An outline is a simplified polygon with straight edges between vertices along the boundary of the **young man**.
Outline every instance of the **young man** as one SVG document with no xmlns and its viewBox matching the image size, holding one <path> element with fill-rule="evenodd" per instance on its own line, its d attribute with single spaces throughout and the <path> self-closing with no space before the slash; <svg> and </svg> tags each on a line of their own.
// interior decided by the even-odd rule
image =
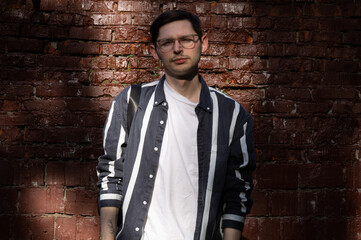
<svg viewBox="0 0 361 240">
<path fill-rule="evenodd" d="M 201 53 L 207 50 L 208 44 L 207 36 L 202 35 L 201 25 L 198 17 L 185 11 L 173 10 L 162 14 L 152 23 L 151 30 L 153 44 L 151 50 L 153 57 L 163 63 L 166 74 L 158 81 L 143 85 L 139 105 L 130 129 L 127 129 L 127 109 L 131 88 L 124 89 L 113 101 L 104 129 L 104 155 L 99 158 L 98 170 L 100 192 L 101 236 L 103 240 L 111 239 L 124 240 L 181 240 L 240 239 L 246 215 L 250 210 L 252 203 L 250 195 L 253 186 L 251 174 L 255 167 L 255 153 L 252 141 L 252 120 L 249 114 L 235 101 L 214 89 L 209 87 L 198 73 L 198 65 Z M 117 220 L 121 228 L 117 230 Z"/>
</svg>

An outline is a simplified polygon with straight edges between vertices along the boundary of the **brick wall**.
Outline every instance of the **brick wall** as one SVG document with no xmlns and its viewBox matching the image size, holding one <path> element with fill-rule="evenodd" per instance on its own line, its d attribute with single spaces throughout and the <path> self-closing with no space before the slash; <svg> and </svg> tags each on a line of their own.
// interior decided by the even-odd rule
<svg viewBox="0 0 361 240">
<path fill-rule="evenodd" d="M 191 0 L 173 1 L 27 0 L 2 0 L 0 4 L 0 126 L 0 219 L 1 239 L 99 239 L 99 222 L 96 205 L 96 172 L 97 157 L 102 153 L 101 132 L 112 98 L 130 83 L 155 81 L 162 73 L 161 66 L 153 60 L 148 50 L 150 22 L 162 11 L 175 8 L 189 10 L 199 15 L 210 40 L 210 48 L 202 58 L 201 72 L 209 84 L 217 87 L 243 104 L 255 119 L 255 140 L 258 156 L 258 167 L 255 173 L 254 207 L 248 219 L 244 239 L 280 239 L 284 240 L 307 239 L 361 239 L 361 151 L 360 147 L 361 99 L 361 6 L 359 1 L 348 0 L 220 1 L 197 1 Z"/>
</svg>

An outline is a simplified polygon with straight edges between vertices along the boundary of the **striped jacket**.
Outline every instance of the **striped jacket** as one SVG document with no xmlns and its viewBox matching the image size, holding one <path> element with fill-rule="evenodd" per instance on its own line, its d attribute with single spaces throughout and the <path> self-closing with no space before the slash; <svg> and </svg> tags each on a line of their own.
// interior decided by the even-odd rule
<svg viewBox="0 0 361 240">
<path fill-rule="evenodd" d="M 251 117 L 240 104 L 218 91 L 207 86 L 204 80 L 200 77 L 202 85 L 199 105 L 195 109 L 199 122 L 197 133 L 198 165 L 199 171 L 197 216 L 194 240 L 222 239 L 222 228 L 228 227 L 242 230 L 246 215 L 250 210 L 252 203 L 250 196 L 253 187 L 252 180 L 252 172 L 255 168 L 255 152 L 252 137 L 253 122 Z M 98 184 L 100 191 L 99 206 L 113 206 L 121 208 L 122 226 L 117 236 L 117 240 L 140 240 L 144 228 L 158 166 L 159 158 L 162 147 L 164 130 L 167 123 L 167 113 L 168 107 L 163 88 L 165 78 L 163 77 L 158 81 L 143 85 L 138 110 L 135 116 L 128 137 L 127 130 L 127 109 L 131 88 L 127 88 L 116 97 L 112 103 L 104 129 L 103 137 L 104 155 L 100 156 L 97 170 L 99 179 Z"/>
</svg>

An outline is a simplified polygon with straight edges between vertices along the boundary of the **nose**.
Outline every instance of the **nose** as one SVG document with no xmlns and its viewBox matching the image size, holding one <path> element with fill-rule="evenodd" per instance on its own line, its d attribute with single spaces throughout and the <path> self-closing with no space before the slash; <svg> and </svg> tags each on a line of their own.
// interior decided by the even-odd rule
<svg viewBox="0 0 361 240">
<path fill-rule="evenodd" d="M 178 52 L 182 51 L 183 48 L 182 47 L 179 42 L 179 40 L 175 40 L 174 45 L 174 50 L 173 48 L 174 52 Z"/>
</svg>

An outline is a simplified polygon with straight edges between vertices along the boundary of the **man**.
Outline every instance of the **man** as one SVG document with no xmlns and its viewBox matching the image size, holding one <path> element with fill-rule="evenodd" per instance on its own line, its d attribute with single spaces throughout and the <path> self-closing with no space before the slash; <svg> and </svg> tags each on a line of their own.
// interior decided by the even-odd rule
<svg viewBox="0 0 361 240">
<path fill-rule="evenodd" d="M 127 109 L 131 88 L 124 89 L 113 101 L 104 129 L 104 155 L 99 158 L 98 170 L 100 194 L 99 202 L 101 219 L 101 240 L 112 239 L 172 240 L 185 239 L 240 239 L 246 215 L 250 210 L 252 203 L 250 195 L 253 186 L 251 174 L 255 166 L 255 153 L 252 141 L 252 120 L 249 114 L 235 101 L 216 90 L 209 87 L 198 73 L 198 65 L 201 53 L 206 51 L 208 46 L 207 36 L 203 35 L 198 17 L 185 11 L 173 10 L 161 14 L 153 23 L 151 27 L 152 42 L 151 51 L 153 57 L 164 64 L 165 74 L 159 81 L 143 84 L 138 108 L 130 129 L 127 129 Z M 117 231 L 117 221 L 121 228 Z"/>
</svg>

